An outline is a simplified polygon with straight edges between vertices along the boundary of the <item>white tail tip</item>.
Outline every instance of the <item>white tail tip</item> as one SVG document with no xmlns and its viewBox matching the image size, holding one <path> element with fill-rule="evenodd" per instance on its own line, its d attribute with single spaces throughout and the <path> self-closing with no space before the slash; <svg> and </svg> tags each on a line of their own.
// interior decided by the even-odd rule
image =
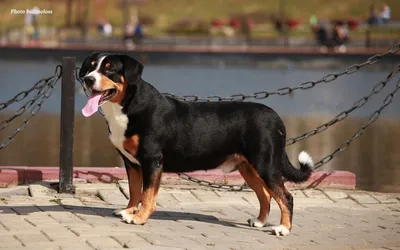
<svg viewBox="0 0 400 250">
<path fill-rule="evenodd" d="M 302 151 L 299 155 L 298 159 L 301 164 L 304 164 L 310 166 L 312 169 L 314 166 L 314 164 L 312 158 L 306 151 Z"/>
</svg>

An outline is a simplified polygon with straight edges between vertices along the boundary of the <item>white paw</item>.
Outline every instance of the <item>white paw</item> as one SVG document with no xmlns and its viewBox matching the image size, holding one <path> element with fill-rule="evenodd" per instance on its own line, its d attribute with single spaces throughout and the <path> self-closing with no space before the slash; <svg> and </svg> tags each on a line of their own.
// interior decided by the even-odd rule
<svg viewBox="0 0 400 250">
<path fill-rule="evenodd" d="M 124 209 L 117 209 L 113 211 L 113 215 L 118 216 L 123 216 L 121 214 L 123 210 L 124 212 Z"/>
<path fill-rule="evenodd" d="M 248 223 L 250 227 L 255 227 L 260 228 L 265 226 L 263 225 L 267 224 L 262 222 L 257 218 L 251 218 L 247 220 Z"/>
<path fill-rule="evenodd" d="M 289 235 L 290 232 L 289 229 L 282 225 L 280 225 L 278 226 L 272 227 L 273 232 L 278 236 L 283 235 L 281 236 L 285 236 Z"/>
<path fill-rule="evenodd" d="M 132 214 L 129 214 L 126 210 L 122 210 L 119 215 L 122 216 L 122 221 L 127 223 L 130 224 L 134 222 Z"/>
</svg>

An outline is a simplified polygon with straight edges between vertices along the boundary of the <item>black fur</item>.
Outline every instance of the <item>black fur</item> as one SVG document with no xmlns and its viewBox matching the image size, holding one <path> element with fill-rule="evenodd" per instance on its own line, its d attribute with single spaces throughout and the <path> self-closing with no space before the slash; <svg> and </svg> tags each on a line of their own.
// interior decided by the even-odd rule
<svg viewBox="0 0 400 250">
<path fill-rule="evenodd" d="M 184 102 L 162 95 L 150 84 L 141 78 L 143 65 L 132 58 L 124 55 L 108 55 L 107 59 L 115 69 L 117 76 L 123 75 L 128 82 L 126 93 L 121 103 L 122 111 L 129 117 L 129 123 L 125 134 L 127 138 L 137 134 L 140 138 L 140 145 L 136 156 L 142 167 L 143 172 L 144 190 L 149 184 L 152 174 L 161 167 L 163 172 L 171 172 L 175 173 L 214 169 L 223 163 L 229 155 L 238 154 L 243 155 L 258 173 L 270 190 L 277 190 L 283 183 L 283 177 L 294 182 L 302 182 L 308 179 L 312 171 L 309 165 L 302 164 L 300 170 L 293 167 L 289 160 L 285 150 L 286 133 L 284 124 L 276 112 L 270 108 L 262 104 L 247 102 Z M 96 53 L 92 58 L 84 61 L 80 74 L 82 76 L 94 67 L 87 63 L 102 56 Z M 293 208 L 293 200 L 291 194 L 281 193 L 291 212 Z M 112 81 L 114 76 L 108 76 Z"/>
</svg>

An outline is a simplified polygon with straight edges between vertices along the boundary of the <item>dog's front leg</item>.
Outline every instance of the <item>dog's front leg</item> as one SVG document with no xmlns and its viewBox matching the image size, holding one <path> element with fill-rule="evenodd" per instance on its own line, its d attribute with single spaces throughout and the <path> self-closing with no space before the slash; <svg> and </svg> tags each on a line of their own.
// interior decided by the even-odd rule
<svg viewBox="0 0 400 250">
<path fill-rule="evenodd" d="M 122 220 L 128 223 L 138 224 L 140 225 L 146 223 L 148 219 L 156 209 L 156 198 L 160 184 L 161 177 L 162 173 L 162 168 L 160 165 L 158 160 L 154 159 L 147 159 L 142 162 L 143 183 L 142 202 L 142 206 L 137 214 L 122 214 Z"/>
<path fill-rule="evenodd" d="M 124 209 L 118 209 L 113 212 L 115 216 L 124 216 L 122 215 L 126 213 L 129 214 L 137 213 L 139 210 L 139 203 L 141 202 L 142 192 L 142 170 L 140 166 L 136 165 L 126 165 L 127 175 L 128 175 L 129 191 L 129 202 L 126 208 Z"/>
<path fill-rule="evenodd" d="M 140 165 L 135 164 L 129 161 L 124 155 L 120 153 L 121 156 L 124 162 L 124 163 L 128 178 L 129 190 L 129 202 L 126 208 L 122 209 L 117 209 L 113 211 L 113 214 L 117 216 L 121 216 L 125 213 L 131 214 L 136 213 L 139 211 L 139 204 L 141 200 L 142 188 L 142 171 Z"/>
</svg>

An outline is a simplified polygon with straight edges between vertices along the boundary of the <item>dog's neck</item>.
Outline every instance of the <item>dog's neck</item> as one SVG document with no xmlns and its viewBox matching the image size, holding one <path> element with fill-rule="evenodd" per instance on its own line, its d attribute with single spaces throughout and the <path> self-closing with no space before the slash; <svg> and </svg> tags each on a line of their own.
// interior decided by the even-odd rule
<svg viewBox="0 0 400 250">
<path fill-rule="evenodd" d="M 128 85 L 125 96 L 121 103 L 122 109 L 124 113 L 129 114 L 127 115 L 133 114 L 137 115 L 144 112 L 149 109 L 154 107 L 158 103 L 164 99 L 164 96 L 153 86 L 149 83 L 140 78 L 136 83 L 132 85 Z"/>
</svg>

